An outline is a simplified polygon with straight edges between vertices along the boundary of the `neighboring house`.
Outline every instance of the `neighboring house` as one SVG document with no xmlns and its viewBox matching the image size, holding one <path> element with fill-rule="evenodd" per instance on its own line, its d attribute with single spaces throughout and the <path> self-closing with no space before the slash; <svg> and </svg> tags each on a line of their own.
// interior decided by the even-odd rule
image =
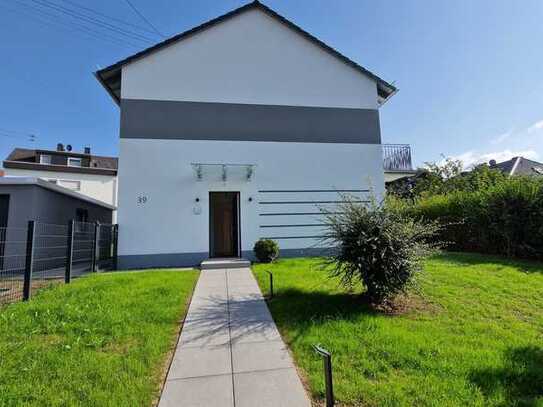
<svg viewBox="0 0 543 407">
<path fill-rule="evenodd" d="M 59 225 L 68 225 L 69 221 L 74 220 L 80 222 L 91 222 L 112 223 L 112 217 L 115 207 L 71 190 L 51 183 L 39 178 L 25 177 L 0 177 L 0 228 L 25 228 L 30 220 Z"/>
<path fill-rule="evenodd" d="M 333 208 L 340 199 L 339 193 L 346 193 L 366 202 L 372 192 L 379 198 L 384 192 L 383 156 L 378 110 L 396 91 L 395 87 L 336 51 L 259 2 L 253 2 L 147 49 L 97 72 L 96 77 L 120 107 L 119 226 L 119 263 L 122 268 L 194 265 L 209 257 L 252 257 L 253 244 L 261 237 L 278 241 L 283 256 L 317 253 L 324 230 L 318 207 Z"/>
<path fill-rule="evenodd" d="M 63 229 L 53 225 L 67 226 L 70 221 L 74 220 L 78 222 L 97 222 L 111 224 L 115 207 L 71 190 L 51 183 L 39 178 L 23 177 L 0 177 L 0 270 L 7 273 L 24 269 L 26 230 L 29 221 L 33 220 L 47 225 L 56 234 L 61 235 Z M 47 259 L 46 263 L 42 263 L 36 267 L 39 271 L 44 265 L 51 268 L 63 266 L 66 249 L 66 237 L 56 237 L 50 234 L 46 241 L 39 241 L 35 247 L 43 257 Z M 74 254 L 74 258 L 81 258 L 81 255 L 87 256 L 89 252 L 87 242 L 85 250 L 80 250 Z M 78 224 L 78 228 L 91 226 Z"/>
<path fill-rule="evenodd" d="M 521 175 L 530 176 L 543 176 L 543 163 L 527 159 L 519 156 L 503 162 L 499 163 L 492 159 L 489 163 L 489 168 L 494 169 L 498 169 L 510 176 L 517 176 Z"/>
<path fill-rule="evenodd" d="M 92 155 L 88 146 L 83 153 L 72 152 L 70 146 L 65 147 L 59 143 L 56 150 L 47 150 L 15 148 L 3 162 L 5 176 L 9 177 L 16 176 L 41 178 L 50 182 L 80 193 L 113 206 L 117 206 L 117 158 Z"/>
</svg>

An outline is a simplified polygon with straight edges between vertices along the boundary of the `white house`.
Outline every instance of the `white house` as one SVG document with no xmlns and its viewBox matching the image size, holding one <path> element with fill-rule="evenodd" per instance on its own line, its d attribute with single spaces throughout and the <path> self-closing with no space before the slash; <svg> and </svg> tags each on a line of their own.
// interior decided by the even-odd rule
<svg viewBox="0 0 543 407">
<path fill-rule="evenodd" d="M 165 41 L 97 72 L 96 77 L 121 108 L 119 175 L 119 263 L 122 268 L 194 265 L 209 257 L 252 257 L 253 244 L 260 238 L 272 238 L 279 243 L 282 256 L 303 255 L 317 252 L 323 230 L 318 207 L 334 207 L 342 191 L 367 201 L 370 189 L 380 196 L 384 190 L 384 172 L 378 108 L 395 93 L 396 88 L 336 51 L 259 2 L 253 2 Z"/>
<path fill-rule="evenodd" d="M 31 149 L 15 148 L 3 162 L 4 175 L 8 177 L 23 177 L 40 178 L 112 206 L 117 206 L 117 158 L 93 155 L 88 147 L 81 153 L 66 150 L 62 144 L 58 144 L 56 150 Z"/>
</svg>

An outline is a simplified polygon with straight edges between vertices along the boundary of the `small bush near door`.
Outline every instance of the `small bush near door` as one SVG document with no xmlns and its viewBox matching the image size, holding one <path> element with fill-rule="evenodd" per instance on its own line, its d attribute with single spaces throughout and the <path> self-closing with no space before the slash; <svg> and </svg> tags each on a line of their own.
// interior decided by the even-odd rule
<svg viewBox="0 0 543 407">
<path fill-rule="evenodd" d="M 258 261 L 264 263 L 269 263 L 274 261 L 279 255 L 279 248 L 278 244 L 274 241 L 270 239 L 259 239 L 255 244 L 253 250 Z"/>
</svg>

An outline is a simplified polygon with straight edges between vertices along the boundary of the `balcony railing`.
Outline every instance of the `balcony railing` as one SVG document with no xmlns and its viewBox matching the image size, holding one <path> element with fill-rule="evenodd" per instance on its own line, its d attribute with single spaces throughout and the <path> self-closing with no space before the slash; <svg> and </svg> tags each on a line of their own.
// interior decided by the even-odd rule
<svg viewBox="0 0 543 407">
<path fill-rule="evenodd" d="M 382 144 L 383 152 L 383 162 L 385 171 L 413 171 L 412 165 L 411 154 L 410 146 L 405 144 Z"/>
</svg>

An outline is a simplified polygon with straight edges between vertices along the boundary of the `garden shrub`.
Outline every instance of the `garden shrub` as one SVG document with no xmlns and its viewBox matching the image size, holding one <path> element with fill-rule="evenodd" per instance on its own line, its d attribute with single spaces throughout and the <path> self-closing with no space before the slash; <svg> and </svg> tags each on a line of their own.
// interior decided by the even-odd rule
<svg viewBox="0 0 543 407">
<path fill-rule="evenodd" d="M 279 248 L 278 244 L 274 241 L 270 239 L 259 239 L 255 244 L 253 250 L 255 255 L 259 262 L 268 263 L 273 262 L 279 255 Z"/>
<path fill-rule="evenodd" d="M 444 194 L 421 197 L 411 204 L 396 205 L 399 211 L 416 219 L 422 219 L 426 221 L 437 221 L 443 226 L 440 230 L 440 239 L 447 243 L 447 248 L 452 250 L 473 251 L 492 254 L 500 254 L 512 257 L 543 259 L 543 179 L 524 177 L 511 177 L 503 180 L 491 186 L 474 191 L 459 190 Z"/>
<path fill-rule="evenodd" d="M 387 186 L 388 193 L 404 199 L 413 199 L 443 194 L 448 194 L 457 191 L 469 191 L 473 192 L 488 188 L 503 182 L 508 179 L 508 176 L 498 169 L 490 167 L 484 164 L 477 166 L 470 171 L 465 171 L 461 161 L 448 158 L 440 164 L 434 163 L 425 163 L 425 168 L 419 168 L 414 176 L 400 179 L 390 183 Z"/>
<path fill-rule="evenodd" d="M 342 285 L 350 289 L 360 282 L 365 288 L 365 296 L 372 304 L 382 304 L 391 300 L 414 283 L 416 275 L 422 268 L 422 260 L 436 251 L 438 245 L 435 239 L 439 226 L 434 222 L 421 222 L 402 212 L 383 205 L 372 204 L 368 205 L 345 198 L 333 212 L 323 210 L 327 230 L 326 245 L 334 248 L 326 261 L 331 267 L 331 275 L 339 278 Z"/>
</svg>

